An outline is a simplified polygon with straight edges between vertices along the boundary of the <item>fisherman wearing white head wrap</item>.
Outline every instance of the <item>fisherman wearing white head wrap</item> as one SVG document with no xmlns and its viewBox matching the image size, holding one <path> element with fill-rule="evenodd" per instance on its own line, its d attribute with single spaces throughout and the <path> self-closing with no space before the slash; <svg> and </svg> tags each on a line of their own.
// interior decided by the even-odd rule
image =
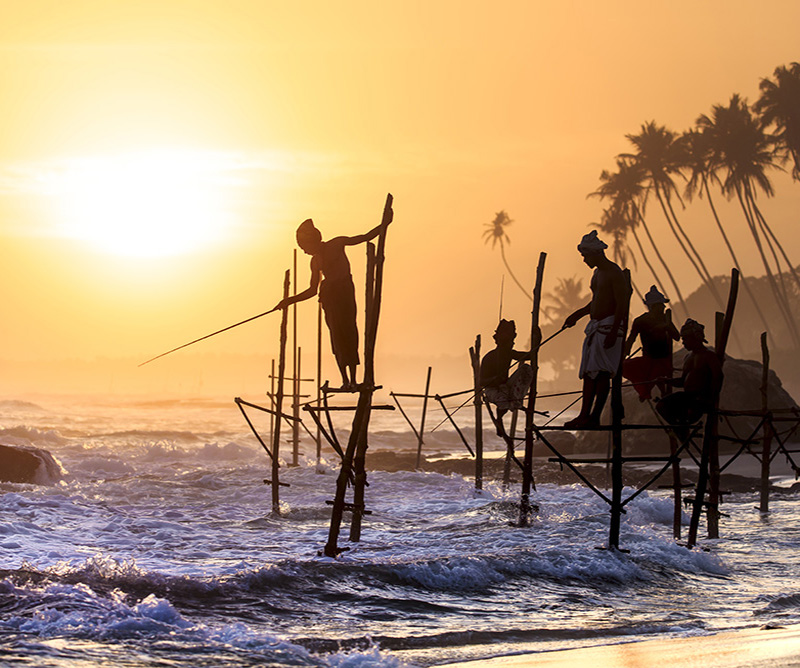
<svg viewBox="0 0 800 668">
<path fill-rule="evenodd" d="M 657 385 L 662 396 L 669 391 L 669 386 L 665 380 L 672 377 L 672 342 L 679 340 L 679 334 L 672 322 L 671 312 L 664 307 L 669 300 L 653 285 L 645 296 L 644 303 L 648 308 L 647 312 L 634 319 L 630 331 L 624 350 L 625 358 L 629 355 L 636 337 L 640 337 L 643 355 L 623 361 L 622 375 L 631 381 L 639 396 L 640 402 L 651 398 L 653 387 Z"/>
<path fill-rule="evenodd" d="M 582 238 L 577 247 L 587 265 L 594 270 L 590 285 L 592 298 L 590 302 L 567 317 L 563 327 L 573 327 L 583 316 L 590 315 L 590 320 L 586 327 L 579 376 L 583 381 L 582 405 L 578 416 L 563 426 L 570 428 L 590 428 L 599 426 L 601 414 L 610 390 L 610 381 L 619 369 L 625 334 L 625 319 L 631 293 L 621 268 L 605 256 L 606 243 L 597 237 L 597 231 L 593 230 Z"/>
</svg>

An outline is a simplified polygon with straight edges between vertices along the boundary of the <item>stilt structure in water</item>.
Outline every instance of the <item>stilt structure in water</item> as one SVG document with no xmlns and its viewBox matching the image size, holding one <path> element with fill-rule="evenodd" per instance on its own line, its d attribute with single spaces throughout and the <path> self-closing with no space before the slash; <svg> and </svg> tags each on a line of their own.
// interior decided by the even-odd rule
<svg viewBox="0 0 800 668">
<path fill-rule="evenodd" d="M 342 458 L 341 467 L 337 480 L 335 498 L 330 502 L 332 506 L 331 521 L 328 539 L 323 551 L 326 556 L 335 557 L 344 550 L 337 545 L 345 511 L 351 512 L 350 540 L 356 542 L 360 540 L 362 519 L 365 514 L 369 514 L 365 507 L 366 470 L 365 466 L 366 452 L 368 445 L 368 432 L 374 392 L 379 388 L 375 383 L 374 355 L 380 313 L 383 277 L 386 233 L 393 216 L 391 193 L 386 199 L 377 246 L 370 242 L 367 246 L 367 257 L 364 348 L 364 371 L 363 382 L 356 388 L 358 399 L 347 446 L 341 453 Z M 346 502 L 347 490 L 352 480 L 353 489 L 352 502 Z"/>
<path fill-rule="evenodd" d="M 390 395 L 406 421 L 412 430 L 417 440 L 417 445 L 416 468 L 419 469 L 421 464 L 422 450 L 424 442 L 424 431 L 427 413 L 428 400 L 435 397 L 429 394 L 430 386 L 432 367 L 428 366 L 425 390 L 423 394 L 403 393 L 390 392 Z M 423 400 L 420 424 L 418 429 L 411 420 L 400 403 L 399 398 L 414 398 Z"/>
</svg>

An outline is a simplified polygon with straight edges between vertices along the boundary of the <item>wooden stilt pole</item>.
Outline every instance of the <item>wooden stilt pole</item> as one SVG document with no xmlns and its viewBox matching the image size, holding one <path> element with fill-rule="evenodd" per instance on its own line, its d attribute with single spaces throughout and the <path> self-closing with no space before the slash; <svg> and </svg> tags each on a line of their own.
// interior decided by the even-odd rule
<svg viewBox="0 0 800 668">
<path fill-rule="evenodd" d="M 360 540 L 361 518 L 364 513 L 363 493 L 366 480 L 364 465 L 372 397 L 375 390 L 374 363 L 374 352 L 380 308 L 386 233 L 393 216 L 392 205 L 393 198 L 389 193 L 384 208 L 377 251 L 372 244 L 368 244 L 368 259 L 371 254 L 375 261 L 369 261 L 367 276 L 367 297 L 364 345 L 364 378 L 359 390 L 359 398 L 352 425 L 350 436 L 337 481 L 336 494 L 333 504 L 328 540 L 324 548 L 324 555 L 335 558 L 341 551 L 338 545 L 343 513 L 346 508 L 346 491 L 352 470 L 355 474 L 353 510 L 353 520 L 351 524 L 350 541 Z"/>
<path fill-rule="evenodd" d="M 515 437 L 519 411 L 515 409 L 512 414 L 509 431 L 509 437 L 507 440 L 507 449 L 504 463 L 503 478 L 503 488 L 506 489 L 510 484 L 510 474 L 512 461 L 515 455 L 514 450 Z"/>
<path fill-rule="evenodd" d="M 610 550 L 619 550 L 619 543 L 621 524 L 621 516 L 624 511 L 622 502 L 623 480 L 622 433 L 622 423 L 624 415 L 624 408 L 622 400 L 622 356 L 620 356 L 619 366 L 612 380 L 611 389 L 612 441 L 611 471 L 612 485 L 611 505 L 610 510 L 611 514 L 608 546 Z M 627 332 L 629 313 L 629 296 L 631 292 L 630 270 L 624 269 L 624 278 L 628 297 L 623 318 L 623 341 L 627 336 Z"/>
<path fill-rule="evenodd" d="M 706 417 L 702 451 L 697 484 L 690 523 L 687 545 L 690 549 L 696 545 L 700 518 L 705 502 L 706 488 L 709 487 L 708 512 L 707 516 L 709 538 L 718 537 L 719 474 L 718 453 L 718 418 L 719 396 L 717 396 L 713 407 Z M 738 293 L 739 271 L 733 268 L 727 306 L 715 339 L 716 354 L 722 365 L 723 362 Z"/>
<path fill-rule="evenodd" d="M 533 354 L 530 362 L 533 372 L 532 380 L 528 395 L 528 401 L 525 411 L 525 450 L 523 462 L 519 525 L 524 526 L 528 525 L 532 508 L 530 500 L 531 489 L 535 489 L 533 474 L 533 458 L 534 436 L 533 423 L 535 414 L 538 374 L 538 355 L 539 345 L 532 349 Z M 539 319 L 544 268 L 547 254 L 541 251 L 538 262 L 535 285 L 533 293 L 533 301 L 531 325 L 531 343 L 539 330 Z"/>
<path fill-rule="evenodd" d="M 432 368 L 429 365 L 427 372 L 427 376 L 424 395 L 420 428 L 418 432 L 418 446 L 416 462 L 416 469 L 420 469 L 422 452 L 424 427 L 425 425 L 428 399 L 429 393 Z"/>
<path fill-rule="evenodd" d="M 280 344 L 278 370 L 277 387 L 275 395 L 275 411 L 277 416 L 281 416 L 284 393 L 284 381 L 286 362 L 286 353 L 288 309 L 284 308 L 282 312 L 280 331 Z M 272 449 L 272 474 L 271 479 L 272 515 L 280 515 L 279 488 L 279 457 L 281 420 L 276 418 L 273 434 Z M 287 269 L 285 274 L 283 294 L 284 300 L 289 296 L 290 278 L 290 273 Z"/>
<path fill-rule="evenodd" d="M 681 536 L 682 516 L 682 489 L 680 463 L 676 456 L 678 449 L 678 440 L 673 430 L 667 430 L 667 434 L 669 440 L 670 454 L 673 459 L 671 464 L 673 495 L 673 536 L 675 540 L 679 540 Z M 670 353 L 668 354 L 671 361 L 673 358 L 673 342 L 670 337 L 669 342 Z M 667 384 L 663 393 L 668 394 L 672 392 L 672 386 Z M 671 310 L 667 312 L 667 317 L 669 324 L 672 324 L 672 315 Z"/>
<path fill-rule="evenodd" d="M 474 399 L 473 403 L 474 407 L 475 431 L 475 489 L 482 490 L 483 482 L 483 439 L 482 416 L 482 396 L 480 384 L 480 365 L 481 359 L 480 355 L 481 339 L 480 335 L 476 335 L 475 346 L 470 348 L 470 356 L 472 367 L 474 383 Z"/>
<path fill-rule="evenodd" d="M 762 366 L 762 382 L 761 386 L 762 406 L 764 417 L 763 437 L 761 459 L 760 500 L 760 512 L 765 513 L 769 512 L 769 483 L 771 463 L 772 421 L 769 412 L 769 372 L 770 358 L 767 340 L 767 333 L 763 332 L 761 336 Z"/>
<path fill-rule="evenodd" d="M 321 344 L 322 338 L 322 310 L 321 303 L 318 303 L 317 320 L 317 346 L 316 375 L 317 381 L 316 385 L 317 389 L 316 394 L 316 405 L 320 406 L 321 400 L 322 374 L 321 364 L 322 364 Z M 321 458 L 321 428 L 319 422 L 317 424 L 315 440 L 316 446 L 316 461 L 319 465 Z"/>
<path fill-rule="evenodd" d="M 297 330 L 297 304 L 292 305 L 292 349 L 293 353 L 292 360 L 292 414 L 295 419 L 292 425 L 291 439 L 292 447 L 292 457 L 291 466 L 298 466 L 299 440 L 300 381 L 300 353 L 298 345 Z M 298 281 L 297 280 L 297 249 L 293 249 L 293 288 L 294 294 L 297 294 Z"/>
</svg>

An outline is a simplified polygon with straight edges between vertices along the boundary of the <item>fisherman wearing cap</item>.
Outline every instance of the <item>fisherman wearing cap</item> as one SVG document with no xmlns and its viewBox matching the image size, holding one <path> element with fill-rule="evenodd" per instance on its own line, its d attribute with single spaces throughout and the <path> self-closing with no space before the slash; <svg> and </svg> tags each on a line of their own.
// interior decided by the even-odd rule
<svg viewBox="0 0 800 668">
<path fill-rule="evenodd" d="M 668 385 L 664 380 L 672 378 L 672 341 L 679 340 L 679 333 L 671 319 L 671 312 L 664 308 L 668 300 L 653 284 L 643 300 L 649 311 L 634 319 L 624 349 L 624 357 L 629 355 L 636 337 L 640 337 L 642 348 L 642 355 L 631 359 L 624 359 L 622 373 L 625 378 L 631 381 L 642 402 L 651 398 L 653 386 L 657 384 L 662 397 L 668 390 Z"/>
<path fill-rule="evenodd" d="M 599 426 L 601 414 L 610 390 L 610 381 L 619 368 L 625 335 L 625 320 L 630 294 L 622 269 L 604 255 L 607 244 L 598 238 L 597 231 L 593 231 L 583 237 L 577 248 L 588 266 L 594 270 L 590 285 L 592 296 L 591 302 L 565 318 L 564 327 L 573 327 L 585 314 L 591 317 L 586 327 L 579 376 L 583 381 L 582 404 L 579 415 L 565 424 L 567 428 L 590 428 Z"/>
<path fill-rule="evenodd" d="M 681 377 L 672 380 L 672 384 L 682 387 L 682 391 L 666 395 L 657 403 L 656 408 L 668 423 L 674 425 L 689 425 L 698 421 L 701 416 L 714 408 L 722 385 L 723 375 L 721 362 L 714 351 L 705 346 L 704 326 L 693 319 L 687 319 L 679 332 L 684 346 L 690 352 L 685 358 Z"/>
<path fill-rule="evenodd" d="M 497 434 L 504 437 L 502 418 L 510 410 L 524 409 L 523 400 L 533 379 L 533 369 L 523 361 L 531 359 L 531 352 L 518 351 L 513 349 L 516 333 L 515 321 L 501 319 L 493 336 L 497 346 L 483 357 L 480 368 L 479 381 L 483 391 L 485 400 L 497 406 Z M 510 365 L 514 359 L 520 362 L 518 368 L 509 376 Z M 537 348 L 539 341 L 532 342 L 532 348 Z"/>
<path fill-rule="evenodd" d="M 342 389 L 354 390 L 356 386 L 356 367 L 359 363 L 357 317 L 355 290 L 345 248 L 372 240 L 380 233 L 380 225 L 365 234 L 350 237 L 340 236 L 325 242 L 311 219 L 307 219 L 297 229 L 296 236 L 298 244 L 305 253 L 311 256 L 311 274 L 310 285 L 306 290 L 280 301 L 275 309 L 283 308 L 315 296 L 319 289 L 319 298 L 330 334 L 332 350 L 342 377 Z"/>
</svg>

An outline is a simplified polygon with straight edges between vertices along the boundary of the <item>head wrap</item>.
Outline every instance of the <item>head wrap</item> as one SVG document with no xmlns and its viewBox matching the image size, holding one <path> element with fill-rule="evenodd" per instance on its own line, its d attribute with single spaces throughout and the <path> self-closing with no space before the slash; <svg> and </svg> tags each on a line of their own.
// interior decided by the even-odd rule
<svg viewBox="0 0 800 668">
<path fill-rule="evenodd" d="M 591 253 L 601 253 L 608 247 L 607 244 L 598 238 L 596 230 L 592 230 L 589 234 L 584 235 L 577 247 L 580 253 L 584 254 Z"/>
<path fill-rule="evenodd" d="M 509 320 L 501 319 L 495 331 L 494 336 L 495 339 L 506 336 L 515 337 L 516 333 L 515 320 Z"/>
<path fill-rule="evenodd" d="M 688 335 L 695 335 L 701 338 L 705 342 L 707 342 L 704 333 L 704 326 L 698 322 L 690 318 L 688 318 L 680 330 L 680 334 L 682 337 Z"/>
<path fill-rule="evenodd" d="M 649 306 L 653 304 L 665 304 L 669 302 L 669 299 L 664 296 L 657 288 L 655 285 L 652 285 L 649 291 L 645 296 L 644 301 L 645 305 Z"/>
<path fill-rule="evenodd" d="M 313 243 L 321 241 L 322 237 L 320 232 L 314 225 L 313 220 L 309 218 L 304 221 L 298 228 L 296 232 L 296 238 L 301 247 L 305 242 L 309 242 Z"/>
</svg>

